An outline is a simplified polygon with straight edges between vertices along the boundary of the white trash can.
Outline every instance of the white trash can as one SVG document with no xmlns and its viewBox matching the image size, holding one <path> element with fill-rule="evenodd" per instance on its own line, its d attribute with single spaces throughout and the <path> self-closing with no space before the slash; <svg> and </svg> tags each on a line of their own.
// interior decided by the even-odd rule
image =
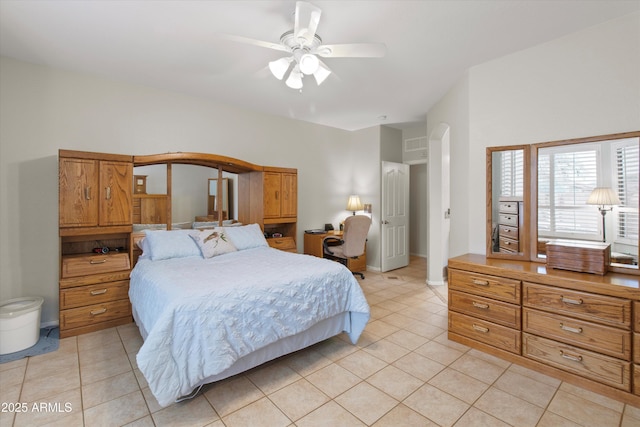
<svg viewBox="0 0 640 427">
<path fill-rule="evenodd" d="M 38 342 L 40 334 L 40 328 L 41 308 L 44 301 L 43 297 L 23 297 L 7 300 L 0 302 L 0 355 L 17 352 L 33 346 Z"/>
</svg>

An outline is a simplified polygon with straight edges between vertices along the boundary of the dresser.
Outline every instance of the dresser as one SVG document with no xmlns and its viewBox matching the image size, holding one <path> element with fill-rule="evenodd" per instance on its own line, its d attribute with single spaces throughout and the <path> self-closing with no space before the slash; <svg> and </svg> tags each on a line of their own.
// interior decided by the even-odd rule
<svg viewBox="0 0 640 427">
<path fill-rule="evenodd" d="M 545 268 L 545 264 L 523 261 L 489 259 L 482 255 L 467 254 L 449 260 L 448 270 L 449 290 L 449 339 L 481 350 L 493 355 L 543 373 L 634 405 L 640 405 L 640 276 L 611 273 L 604 276 Z"/>
<path fill-rule="evenodd" d="M 522 251 L 521 245 L 522 239 L 521 235 L 523 228 L 523 203 L 521 199 L 517 198 L 508 198 L 504 197 L 499 199 L 498 227 L 499 247 L 499 252 L 512 253 L 517 253 Z"/>
</svg>

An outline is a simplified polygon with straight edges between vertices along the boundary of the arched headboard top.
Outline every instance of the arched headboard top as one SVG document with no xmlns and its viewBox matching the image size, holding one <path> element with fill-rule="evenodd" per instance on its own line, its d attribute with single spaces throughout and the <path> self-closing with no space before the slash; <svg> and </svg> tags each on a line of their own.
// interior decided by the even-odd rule
<svg viewBox="0 0 640 427">
<path fill-rule="evenodd" d="M 149 155 L 139 155 L 133 156 L 133 160 L 134 166 L 139 166 L 174 163 L 179 164 L 190 164 L 214 168 L 224 171 L 235 173 L 239 173 L 255 171 L 262 171 L 264 167 L 230 157 L 213 154 L 203 153 L 181 152 L 174 152 L 168 153 Z"/>
</svg>

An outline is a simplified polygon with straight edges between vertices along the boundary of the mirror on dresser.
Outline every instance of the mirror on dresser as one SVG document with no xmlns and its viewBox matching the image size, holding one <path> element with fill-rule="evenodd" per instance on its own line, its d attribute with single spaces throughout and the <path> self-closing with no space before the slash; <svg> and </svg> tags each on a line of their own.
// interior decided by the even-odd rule
<svg viewBox="0 0 640 427">
<path fill-rule="evenodd" d="M 548 241 L 563 242 L 603 242 L 611 245 L 611 266 L 608 270 L 638 274 L 639 148 L 640 132 L 629 133 L 533 144 L 532 151 L 535 177 L 532 181 L 532 192 L 535 198 L 532 214 L 531 252 L 533 260 L 544 261 L 546 257 L 546 245 Z"/>
<path fill-rule="evenodd" d="M 529 247 L 528 243 L 529 229 L 530 171 L 530 147 L 526 145 L 494 147 L 487 148 L 487 257 L 499 258 L 529 259 Z"/>
</svg>

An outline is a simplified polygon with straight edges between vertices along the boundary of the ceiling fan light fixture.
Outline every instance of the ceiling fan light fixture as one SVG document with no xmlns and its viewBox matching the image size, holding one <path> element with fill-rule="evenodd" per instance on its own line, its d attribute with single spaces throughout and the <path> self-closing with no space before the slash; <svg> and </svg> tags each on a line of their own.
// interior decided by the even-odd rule
<svg viewBox="0 0 640 427">
<path fill-rule="evenodd" d="M 284 57 L 274 61 L 269 62 L 269 68 L 272 73 L 278 80 L 282 80 L 290 66 L 291 58 Z"/>
<path fill-rule="evenodd" d="M 319 62 L 317 69 L 313 74 L 314 77 L 319 87 L 322 84 L 331 73 L 331 71 L 323 64 Z"/>
<path fill-rule="evenodd" d="M 306 75 L 311 75 L 315 73 L 319 66 L 319 59 L 314 55 L 309 53 L 305 53 L 300 57 L 299 64 L 300 71 Z"/>
<path fill-rule="evenodd" d="M 303 85 L 302 80 L 303 75 L 300 71 L 300 69 L 298 65 L 296 65 L 291 72 L 285 83 L 289 87 L 293 89 L 302 89 Z"/>
</svg>

